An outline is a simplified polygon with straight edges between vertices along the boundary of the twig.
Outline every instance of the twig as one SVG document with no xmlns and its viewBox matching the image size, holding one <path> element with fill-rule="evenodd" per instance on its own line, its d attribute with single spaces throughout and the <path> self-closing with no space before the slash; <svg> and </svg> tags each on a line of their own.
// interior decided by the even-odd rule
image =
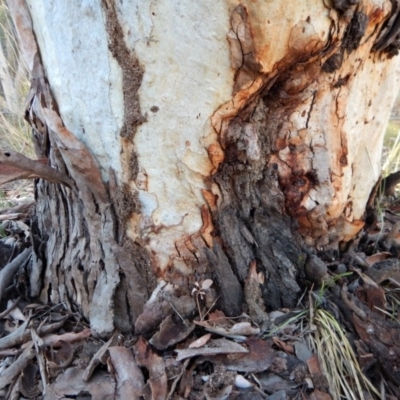
<svg viewBox="0 0 400 400">
<path fill-rule="evenodd" d="M 16 272 L 21 265 L 28 259 L 32 252 L 31 248 L 27 248 L 20 254 L 11 262 L 4 267 L 0 272 L 0 301 L 2 300 L 5 290 L 11 281 Z"/>
<path fill-rule="evenodd" d="M 48 382 L 47 376 L 44 365 L 43 349 L 43 345 L 44 345 L 43 341 L 36 332 L 34 328 L 31 328 L 31 335 L 36 351 L 36 357 L 39 365 L 39 369 L 42 380 L 43 388 L 43 396 L 45 396 L 47 388 Z"/>
<path fill-rule="evenodd" d="M 219 299 L 220 297 L 219 295 L 210 307 L 203 317 L 202 322 L 210 312 Z"/>
<path fill-rule="evenodd" d="M 25 330 L 29 322 L 29 318 L 27 321 L 12 333 L 0 339 L 0 350 L 9 348 L 14 346 L 19 345 L 30 340 L 31 336 L 30 330 Z M 44 327 L 38 330 L 39 334 L 43 336 L 43 335 L 51 333 L 59 329 L 64 324 L 66 319 L 65 319 L 55 323 L 51 324 Z"/>
<path fill-rule="evenodd" d="M 188 325 L 184 319 L 175 307 L 172 301 L 168 300 L 169 303 L 173 309 L 182 321 L 187 328 L 188 326 Z"/>
<path fill-rule="evenodd" d="M 5 350 L 0 350 L 0 358 L 11 356 L 15 356 L 20 354 L 21 352 L 21 350 L 17 349 L 7 349 Z"/>
<path fill-rule="evenodd" d="M 203 321 L 203 319 L 200 306 L 199 303 L 199 298 L 198 300 L 199 294 L 199 292 L 197 292 L 195 298 L 196 296 L 196 302 L 200 318 L 201 321 Z"/>
<path fill-rule="evenodd" d="M 0 377 L 0 389 L 2 389 L 11 383 L 17 375 L 21 373 L 21 372 L 26 366 L 31 359 L 35 356 L 35 352 L 32 348 L 34 344 L 31 342 L 19 357 L 4 371 Z"/>
<path fill-rule="evenodd" d="M 17 307 L 22 298 L 20 297 L 22 296 L 18 297 L 10 307 L 1 313 L 0 314 L 0 319 L 4 318 L 6 316 Z"/>
<path fill-rule="evenodd" d="M 367 317 L 366 313 L 353 302 L 349 299 L 348 295 L 347 286 L 348 285 L 344 284 L 343 285 L 341 292 L 341 298 L 348 308 L 361 318 L 364 319 Z"/>
<path fill-rule="evenodd" d="M 174 380 L 171 386 L 171 388 L 168 394 L 167 399 L 168 400 L 170 400 L 172 395 L 174 394 L 177 383 L 178 383 L 186 369 L 190 361 L 190 358 L 189 358 L 185 360 L 182 366 L 182 370 Z"/>
<path fill-rule="evenodd" d="M 42 337 L 44 346 L 58 346 L 63 341 L 70 343 L 74 343 L 82 340 L 88 338 L 91 334 L 91 330 L 87 328 L 88 329 L 85 329 L 80 332 L 74 333 L 76 332 L 69 332 L 59 335 L 54 334 L 52 335 L 44 336 Z M 115 335 L 113 335 L 112 338 L 113 339 Z"/>
<path fill-rule="evenodd" d="M 18 328 L 15 331 L 8 335 L 0 339 L 0 350 L 4 350 L 15 346 L 20 344 L 29 339 L 30 335 L 30 331 L 26 331 L 27 325 L 28 327 L 29 320 L 27 320 Z"/>
<path fill-rule="evenodd" d="M 389 281 L 395 286 L 399 288 L 400 288 L 400 283 L 396 280 L 393 278 L 388 278 Z"/>
<path fill-rule="evenodd" d="M 93 373 L 93 372 L 98 364 L 103 361 L 102 360 L 102 359 L 114 340 L 116 336 L 115 332 L 111 337 L 96 353 L 92 358 L 85 370 L 82 379 L 86 382 L 89 380 Z"/>
</svg>

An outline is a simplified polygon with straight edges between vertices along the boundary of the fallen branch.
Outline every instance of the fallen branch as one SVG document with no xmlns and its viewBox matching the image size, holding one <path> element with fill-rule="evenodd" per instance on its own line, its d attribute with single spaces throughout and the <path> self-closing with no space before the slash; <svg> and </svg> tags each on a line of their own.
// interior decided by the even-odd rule
<svg viewBox="0 0 400 400">
<path fill-rule="evenodd" d="M 27 248 L 12 261 L 5 266 L 0 272 L 0 301 L 2 300 L 5 290 L 9 284 L 20 266 L 28 259 L 32 252 L 31 248 Z"/>
<path fill-rule="evenodd" d="M 0 214 L 3 218 L 5 214 L 16 215 L 23 215 L 28 213 L 31 207 L 35 204 L 35 200 L 27 198 L 18 202 L 20 203 L 16 205 L 11 207 L 3 208 L 0 210 Z"/>
</svg>

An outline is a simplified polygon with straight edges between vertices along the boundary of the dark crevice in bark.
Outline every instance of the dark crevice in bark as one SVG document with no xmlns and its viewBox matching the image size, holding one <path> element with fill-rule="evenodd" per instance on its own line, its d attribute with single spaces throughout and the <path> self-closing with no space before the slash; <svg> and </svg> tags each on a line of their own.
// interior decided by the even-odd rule
<svg viewBox="0 0 400 400">
<path fill-rule="evenodd" d="M 230 262 L 221 247 L 216 243 L 212 249 L 206 249 L 206 254 L 209 262 L 213 268 L 215 275 L 217 284 L 219 288 L 221 298 L 219 305 L 224 312 L 229 316 L 237 316 L 241 314 L 244 299 L 243 290 L 237 277 L 233 273 Z"/>
<path fill-rule="evenodd" d="M 361 12 L 356 11 L 353 16 L 347 28 L 343 39 L 342 46 L 343 49 L 350 53 L 358 48 L 360 44 L 362 38 L 365 34 L 368 23 L 368 16 Z"/>
<path fill-rule="evenodd" d="M 102 4 L 106 17 L 106 27 L 109 38 L 109 49 L 113 56 L 118 62 L 121 67 L 123 76 L 123 91 L 125 108 L 124 109 L 124 116 L 125 120 L 119 136 L 132 140 L 136 132 L 137 126 L 144 122 L 146 118 L 142 117 L 138 92 L 140 88 L 144 71 L 135 55 L 127 48 L 124 37 L 123 31 L 118 19 L 115 2 L 103 0 Z"/>
<path fill-rule="evenodd" d="M 110 194 L 115 212 L 117 217 L 117 227 L 116 225 L 118 243 L 123 246 L 125 240 L 126 224 L 130 216 L 140 212 L 140 204 L 137 191 L 131 189 L 129 183 L 136 179 L 139 171 L 139 166 L 136 151 L 133 144 L 133 140 L 139 125 L 145 122 L 146 118 L 142 115 L 139 96 L 139 91 L 143 77 L 144 70 L 134 52 L 128 48 L 124 38 L 123 30 L 118 17 L 117 6 L 114 1 L 108 1 L 102 0 L 102 6 L 104 11 L 106 28 L 108 34 L 109 44 L 109 50 L 120 66 L 122 71 L 123 85 L 124 109 L 124 124 L 120 131 L 121 141 L 121 161 L 123 172 L 123 182 L 118 182 L 114 174 L 110 171 Z"/>
<path fill-rule="evenodd" d="M 270 162 L 270 156 L 275 150 L 271 140 L 279 131 L 281 113 L 277 112 L 276 106 L 271 107 L 269 97 L 259 98 L 257 105 L 244 111 L 243 116 L 239 115 L 231 121 L 224 139 L 225 159 L 212 179 L 217 183 L 223 195 L 222 206 L 213 214 L 216 233 L 222 240 L 223 248 L 215 245 L 213 250 L 214 258 L 207 253 L 210 262 L 216 269 L 218 265 L 224 265 L 224 276 L 230 288 L 232 280 L 243 283 L 247 277 L 251 262 L 256 260 L 258 270 L 263 272 L 267 280 L 263 287 L 264 302 L 269 309 L 295 306 L 301 291 L 296 279 L 304 275 L 303 268 L 306 258 L 301 247 L 302 240 L 295 230 L 296 225 L 287 214 L 285 200 L 277 174 L 277 166 Z M 219 278 L 219 273 L 217 268 L 216 276 L 221 288 L 221 305 L 224 310 L 232 309 L 239 310 L 238 305 L 243 299 L 243 291 L 238 289 L 232 291 L 225 287 L 224 279 Z M 235 293 L 236 297 L 232 300 L 231 293 Z M 278 96 L 271 95 L 275 102 Z"/>
<path fill-rule="evenodd" d="M 389 58 L 398 55 L 400 47 L 400 3 L 396 0 L 391 0 L 392 6 L 391 14 L 389 18 L 382 24 L 380 33 L 378 35 L 373 48 L 374 51 L 386 53 Z"/>
<path fill-rule="evenodd" d="M 305 150 L 290 143 L 288 129 L 290 115 L 296 110 L 308 109 L 307 128 L 310 123 L 313 106 L 317 96 L 315 77 L 335 50 L 330 41 L 318 51 L 318 58 L 315 50 L 297 51 L 279 64 L 280 71 L 273 71 L 274 75 L 263 77 L 252 58 L 240 57 L 240 50 L 254 57 L 252 41 L 251 27 L 245 7 L 239 6 L 233 11 L 231 21 L 232 33 L 228 38 L 231 45 L 232 66 L 238 68 L 235 77 L 234 94 L 244 86 L 246 79 L 254 79 L 254 73 L 264 80 L 264 86 L 249 96 L 246 104 L 240 108 L 234 117 L 230 116 L 214 125 L 220 136 L 220 145 L 224 152 L 224 159 L 211 180 L 217 185 L 222 196 L 218 201 L 219 206 L 212 214 L 217 244 L 212 249 L 206 251 L 209 263 L 215 270 L 215 277 L 220 287 L 221 295 L 220 305 L 226 313 L 230 308 L 238 312 L 243 298 L 243 286 L 249 275 L 249 267 L 255 260 L 257 270 L 265 275 L 265 282 L 262 286 L 263 300 L 269 310 L 284 307 L 294 308 L 302 291 L 299 282 L 303 282 L 305 277 L 304 267 L 307 259 L 307 250 L 304 246 L 304 240 L 298 232 L 297 218 L 307 212 L 301 207 L 303 197 L 319 182 L 313 171 L 297 165 L 297 157 L 301 157 L 301 151 L 312 151 L 312 144 Z M 365 32 L 366 20 L 364 14 L 356 13 L 347 31 L 346 51 L 356 49 Z M 341 66 L 344 48 L 340 55 L 325 64 L 325 70 L 333 71 Z M 279 160 L 289 172 L 284 176 L 278 172 L 278 165 L 275 160 Z M 239 38 L 236 33 L 238 24 L 244 24 L 243 35 Z M 281 159 L 280 151 L 285 148 L 291 150 L 286 159 Z M 326 231 L 321 229 L 321 235 L 326 237 Z M 217 264 L 225 267 L 218 271 Z M 234 291 L 230 290 L 230 286 L 237 287 Z M 246 298 L 247 304 L 253 300 Z"/>
<path fill-rule="evenodd" d="M 135 195 L 129 194 L 126 185 L 119 186 L 114 182 L 114 187 L 119 191 L 118 201 L 112 205 L 110 193 L 113 187 L 103 184 L 97 162 L 86 148 L 63 124 L 43 71 L 39 54 L 36 54 L 32 75 L 32 86 L 29 95 L 26 117 L 33 129 L 37 152 L 47 157 L 51 166 L 61 171 L 74 182 L 70 189 L 38 180 L 35 188 L 36 214 L 33 218 L 34 258 L 30 279 L 32 296 L 38 296 L 44 301 L 74 303 L 81 309 L 84 316 L 89 319 L 94 333 L 103 336 L 109 335 L 115 327 L 125 332 L 133 330 L 134 323 L 149 295 L 149 290 L 154 286 L 148 254 L 137 244 L 133 253 L 131 246 L 123 240 L 126 219 L 139 208 Z M 104 1 L 110 36 L 110 50 L 122 66 L 124 78 L 125 116 L 124 132 L 120 134 L 132 139 L 136 126 L 142 122 L 138 93 L 143 72 L 136 59 L 127 49 L 118 25 L 114 8 L 108 9 Z M 131 146 L 124 156 L 130 156 L 130 165 L 135 164 Z"/>
</svg>

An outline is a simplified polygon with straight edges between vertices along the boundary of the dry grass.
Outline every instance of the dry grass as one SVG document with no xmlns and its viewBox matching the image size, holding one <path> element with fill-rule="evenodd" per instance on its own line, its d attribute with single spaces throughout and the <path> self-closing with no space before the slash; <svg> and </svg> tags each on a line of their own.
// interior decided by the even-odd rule
<svg viewBox="0 0 400 400">
<path fill-rule="evenodd" d="M 26 155 L 33 156 L 33 148 L 30 129 L 28 125 L 23 118 L 25 106 L 25 102 L 29 88 L 29 77 L 26 67 L 20 54 L 13 24 L 7 6 L 3 0 L 0 4 L 0 43 L 1 47 L 0 52 L 1 85 L 0 96 L 0 146 L 3 148 L 11 148 L 14 150 L 25 153 Z"/>
<path fill-rule="evenodd" d="M 24 153 L 29 156 L 34 157 L 30 128 L 23 119 L 25 99 L 29 89 L 29 78 L 20 54 L 14 32 L 14 28 L 5 1 L 0 1 L 0 68 L 3 72 L 1 77 L 0 98 L 0 148 L 9 148 Z M 313 331 L 307 333 L 315 353 L 319 355 L 319 360 L 328 380 L 331 394 L 334 400 L 348 399 L 359 400 L 366 399 L 366 393 L 380 397 L 379 393 L 372 385 L 362 372 L 354 352 L 346 336 L 345 332 L 336 319 L 327 311 L 317 305 L 310 316 L 310 326 L 314 327 Z M 391 121 L 389 124 L 385 140 L 386 154 L 384 158 L 383 169 L 385 176 L 399 169 L 400 161 L 400 122 Z M 308 312 L 303 310 L 280 326 L 272 330 L 267 336 L 273 336 L 288 325 L 297 323 L 301 325 Z M 398 291 L 393 291 L 389 299 L 393 304 L 393 309 L 397 309 L 400 302 Z M 0 206 L 5 197 L 0 192 Z"/>
<path fill-rule="evenodd" d="M 341 400 L 345 399 L 354 400 L 366 400 L 371 398 L 373 393 L 377 398 L 381 398 L 380 394 L 365 376 L 360 367 L 355 354 L 346 336 L 345 332 L 336 319 L 326 310 L 321 308 L 314 311 L 313 323 L 316 327 L 316 331 L 310 335 L 310 341 L 313 347 L 314 352 L 319 355 L 319 360 L 324 371 L 329 384 L 330 394 L 334 400 Z"/>
<path fill-rule="evenodd" d="M 383 164 L 382 166 L 383 176 L 386 176 L 393 172 L 399 170 L 400 164 L 400 121 L 390 121 L 385 135 L 384 146 L 385 150 L 383 156 Z"/>
<path fill-rule="evenodd" d="M 0 0 L 0 107 L 0 149 L 11 149 L 23 153 L 29 157 L 35 157 L 30 128 L 23 117 L 25 108 L 25 103 L 30 84 L 28 73 L 20 53 L 12 20 L 5 0 Z M 30 189 L 33 183 L 29 181 L 23 181 L 19 182 L 14 182 L 0 189 L 0 197 L 5 198 L 4 193 L 9 190 L 24 192 L 24 188 Z M 0 201 L 0 208 L 2 205 L 2 201 Z"/>
</svg>

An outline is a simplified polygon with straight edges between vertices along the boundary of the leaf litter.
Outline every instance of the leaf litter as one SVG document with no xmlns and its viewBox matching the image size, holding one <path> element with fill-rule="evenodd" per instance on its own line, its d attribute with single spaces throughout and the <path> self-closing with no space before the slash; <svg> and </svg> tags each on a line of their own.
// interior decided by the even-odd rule
<svg viewBox="0 0 400 400">
<path fill-rule="evenodd" d="M 388 217 L 370 223 L 349 251 L 337 257 L 317 256 L 325 262 L 327 272 L 319 282 L 310 283 L 296 310 L 266 310 L 257 298 L 263 283 L 254 260 L 249 267 L 249 275 L 245 283 L 247 311 L 233 319 L 218 309 L 218 299 L 206 307 L 207 293 L 215 286 L 212 278 L 197 282 L 192 291 L 192 300 L 197 310 L 197 318 L 186 320 L 180 316 L 177 308 L 171 306 L 169 316 L 163 319 L 148 332 L 143 322 L 143 335 L 124 336 L 116 332 L 105 342 L 95 337 L 77 309 L 65 304 L 42 304 L 26 295 L 29 284 L 29 268 L 32 255 L 29 215 L 27 211 L 33 204 L 29 201 L 22 207 L 0 210 L 1 251 L 0 264 L 0 398 L 9 399 L 166 399 L 257 399 L 308 399 L 313 400 L 366 399 L 400 399 L 400 331 L 399 327 L 400 303 L 400 238 L 398 234 L 400 217 L 396 213 L 397 202 L 387 213 Z"/>
</svg>

